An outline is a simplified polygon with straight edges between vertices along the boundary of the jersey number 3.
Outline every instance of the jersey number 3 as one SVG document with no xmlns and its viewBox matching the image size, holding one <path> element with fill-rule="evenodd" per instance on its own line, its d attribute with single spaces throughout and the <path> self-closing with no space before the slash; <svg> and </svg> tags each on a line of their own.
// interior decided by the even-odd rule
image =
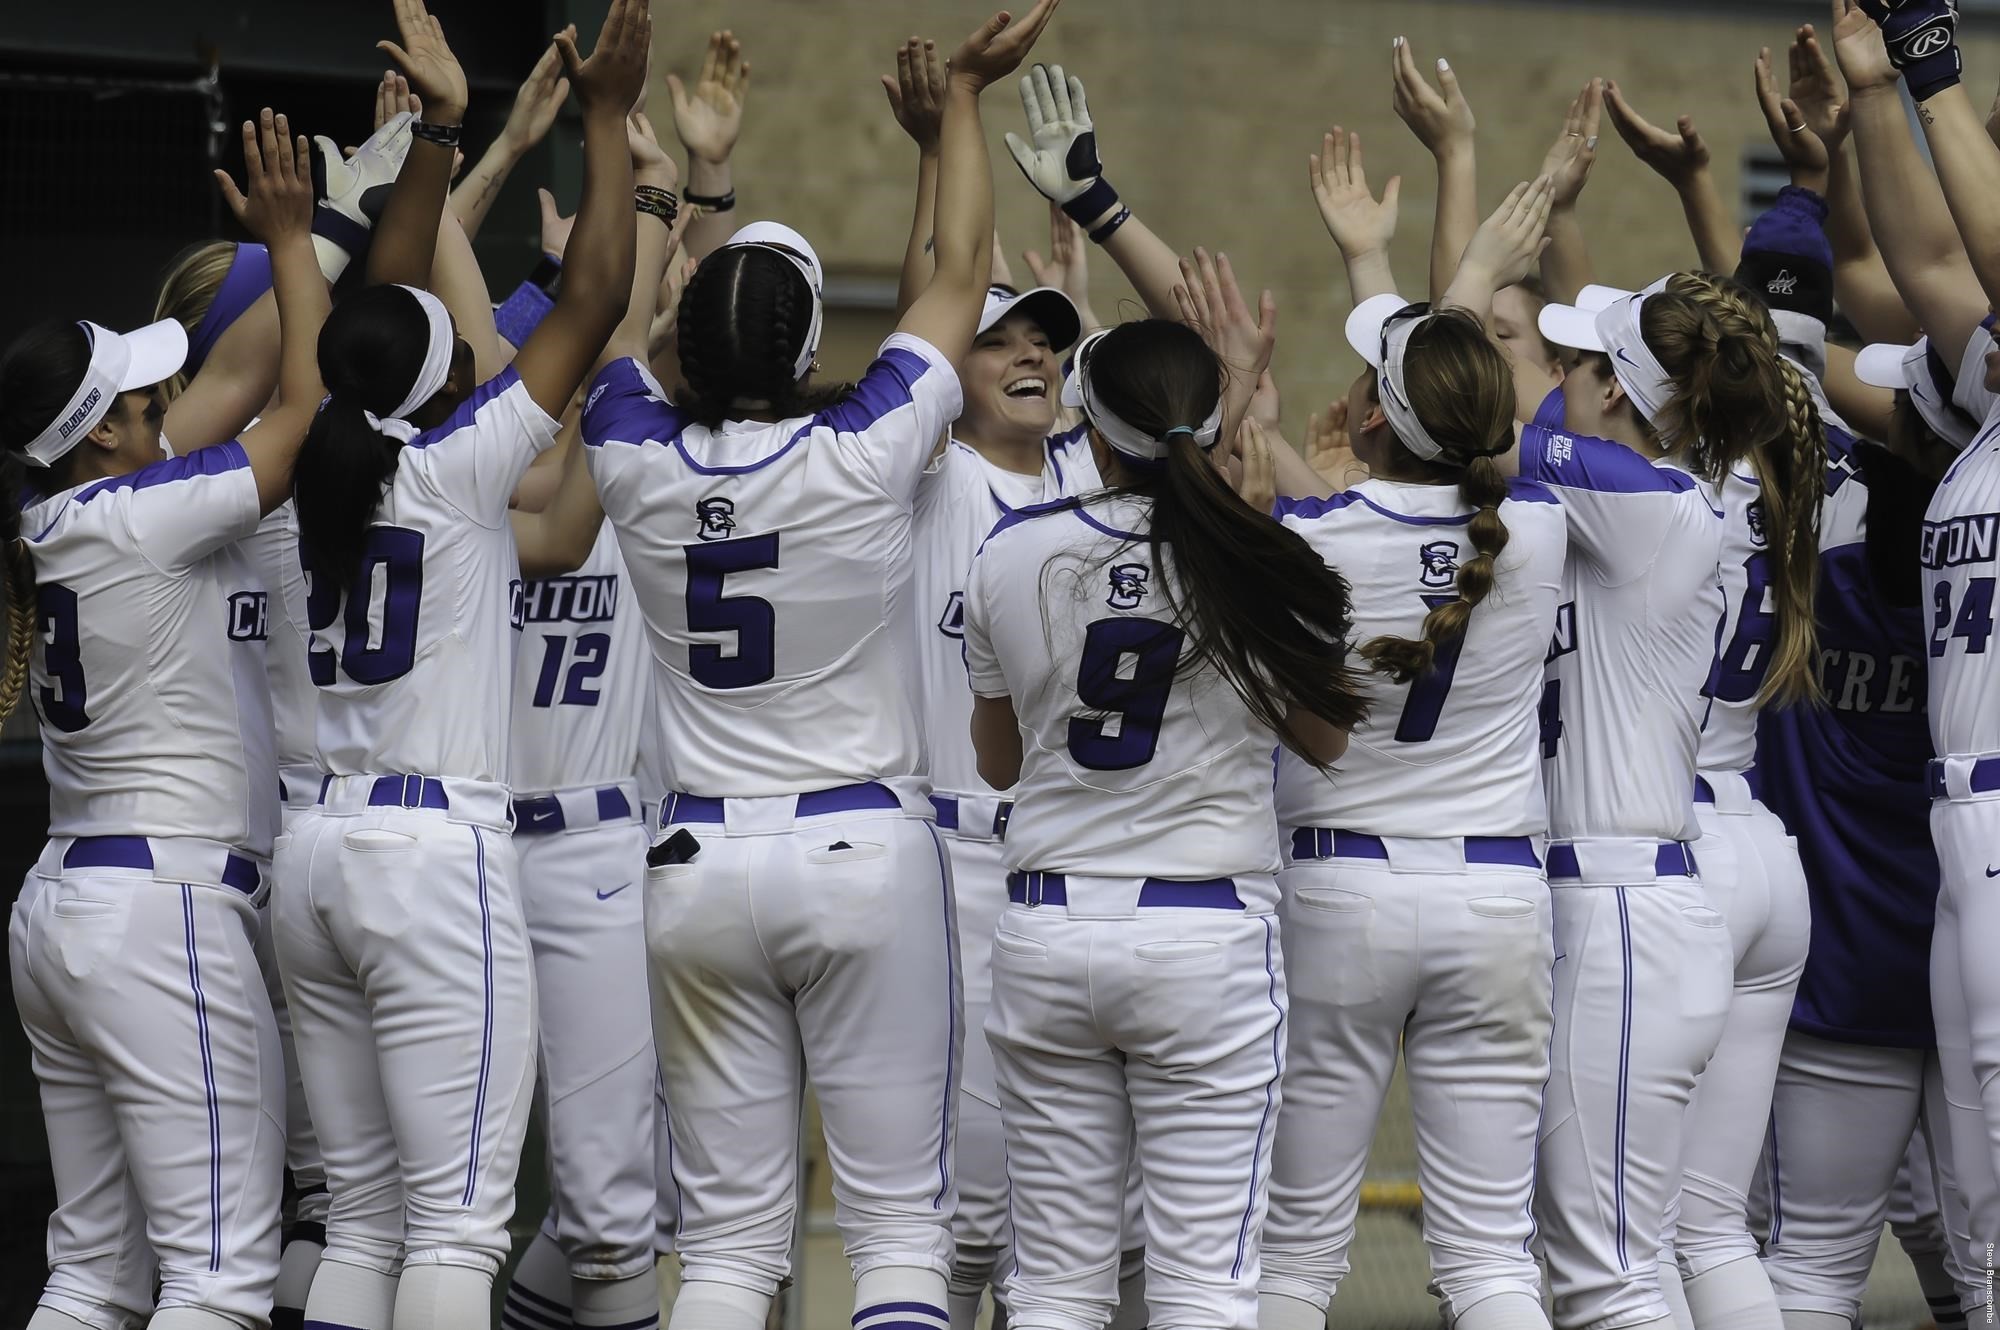
<svg viewBox="0 0 2000 1330">
<path fill-rule="evenodd" d="M 82 664 L 77 595 L 71 588 L 49 582 L 36 587 L 39 629 L 44 641 L 44 667 L 50 683 L 37 689 L 37 699 L 44 722 L 62 732 L 76 733 L 91 723 L 86 711 L 87 689 Z"/>
<path fill-rule="evenodd" d="M 1082 649 L 1076 690 L 1080 702 L 1097 714 L 1069 720 L 1066 744 L 1073 759 L 1087 769 L 1107 771 L 1129 770 L 1150 763 L 1158 747 L 1160 730 L 1184 640 L 1184 633 L 1172 624 L 1141 618 L 1108 618 L 1089 624 Z"/>
<path fill-rule="evenodd" d="M 409 672 L 415 661 L 418 616 L 422 600 L 424 533 L 391 525 L 370 528 L 342 617 L 340 588 L 309 575 L 307 614 L 312 636 L 308 648 L 309 673 L 314 684 L 325 688 L 336 683 L 336 667 L 355 683 L 369 686 L 389 682 Z M 379 574 L 381 588 L 381 625 L 379 641 L 372 638 L 370 618 Z M 326 637 L 336 618 L 345 618 L 338 654 Z"/>
</svg>

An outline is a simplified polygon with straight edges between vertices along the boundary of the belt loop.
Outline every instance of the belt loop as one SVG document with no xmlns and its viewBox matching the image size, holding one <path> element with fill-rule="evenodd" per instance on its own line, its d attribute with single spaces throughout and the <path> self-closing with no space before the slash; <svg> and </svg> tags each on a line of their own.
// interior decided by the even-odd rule
<svg viewBox="0 0 2000 1330">
<path fill-rule="evenodd" d="M 1317 828 L 1315 832 L 1315 843 L 1316 857 L 1322 860 L 1331 860 L 1334 856 L 1335 835 L 1331 828 Z"/>
<path fill-rule="evenodd" d="M 413 774 L 405 774 L 402 779 L 401 804 L 405 809 L 422 807 L 423 777 Z"/>
</svg>

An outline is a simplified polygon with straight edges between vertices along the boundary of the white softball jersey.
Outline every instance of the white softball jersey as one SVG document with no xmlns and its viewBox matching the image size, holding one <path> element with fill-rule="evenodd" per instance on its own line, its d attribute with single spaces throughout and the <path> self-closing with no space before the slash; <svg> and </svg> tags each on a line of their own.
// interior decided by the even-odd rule
<svg viewBox="0 0 2000 1330">
<path fill-rule="evenodd" d="M 477 388 L 444 424 L 416 436 L 404 448 L 369 529 L 359 574 L 348 594 L 330 585 L 310 589 L 308 670 L 319 689 L 317 760 L 321 770 L 336 775 L 396 773 L 502 784 L 508 780 L 512 672 L 498 666 L 512 659 L 522 586 L 508 509 L 513 490 L 530 462 L 555 442 L 559 423 L 539 407 L 511 366 Z"/>
<path fill-rule="evenodd" d="M 919 485 L 915 513 L 916 558 L 913 575 L 921 707 L 932 784 L 941 793 L 981 795 L 994 793 L 979 775 L 970 736 L 971 700 L 964 663 L 963 594 L 973 560 L 993 526 L 1018 509 L 1102 487 L 1088 441 L 1087 425 L 1048 437 L 1042 474 L 1029 476 L 999 468 L 965 443 L 950 441 Z"/>
<path fill-rule="evenodd" d="M 516 794 L 554 791 L 589 785 L 610 786 L 634 780 L 638 764 L 647 685 L 644 635 L 615 533 L 606 522 L 585 562 L 569 575 L 526 581 L 521 598 L 521 634 L 514 664 L 511 784 Z"/>
<path fill-rule="evenodd" d="M 1529 425 L 1520 444 L 1521 474 L 1554 490 L 1567 513 L 1569 548 L 1540 714 L 1551 837 L 1695 840 L 1699 835 L 1692 803 L 1697 740 L 1709 703 L 1704 694 L 1723 608 L 1718 578 L 1722 523 L 1690 475 L 1668 462 L 1653 464 L 1620 443 Z"/>
<path fill-rule="evenodd" d="M 310 770 L 315 760 L 317 693 L 308 669 L 307 579 L 299 558 L 297 517 L 294 506 L 289 500 L 265 516 L 255 532 L 241 543 L 267 593 L 269 643 L 266 652 L 266 669 L 274 721 L 277 762 L 280 773 Z"/>
<path fill-rule="evenodd" d="M 1929 713 L 1934 750 L 1940 758 L 2000 753 L 2000 689 L 1994 688 L 1994 674 L 1985 669 L 1995 630 L 1995 586 L 2000 573 L 2000 395 L 1986 389 L 1984 359 L 1996 347 L 1991 333 L 1980 328 L 1968 344 L 1953 394 L 1957 406 L 1984 422 L 1973 442 L 1961 452 L 1935 491 L 1927 512 L 1921 547 L 1926 605 L 1929 612 Z"/>
<path fill-rule="evenodd" d="M 874 779 L 921 803 L 921 730 L 910 682 L 915 670 L 908 619 L 915 497 L 921 475 L 963 399 L 951 362 L 919 337 L 892 333 L 849 397 L 815 415 L 776 422 L 730 421 L 708 429 L 668 403 L 648 373 L 628 358 L 606 367 L 591 390 L 582 422 L 588 461 L 629 570 L 652 648 L 662 725 L 673 740 L 662 765 L 672 790 L 705 796 L 752 797 L 801 793 Z"/>
<path fill-rule="evenodd" d="M 1337 773 L 1320 772 L 1289 751 L 1280 754 L 1276 802 L 1280 825 L 1355 829 L 1388 836 L 1540 836 L 1548 827 L 1538 744 L 1544 656 L 1555 625 L 1567 543 L 1565 511 L 1549 488 L 1515 479 L 1498 513 L 1509 534 L 1490 594 L 1473 610 L 1465 636 L 1438 649 L 1434 669 L 1406 684 L 1376 670 L 1361 672 L 1370 715 L 1354 729 Z M 1458 566 L 1476 554 L 1467 530 L 1473 511 L 1454 486 L 1418 485 L 1371 479 L 1329 499 L 1280 500 L 1277 516 L 1350 581 L 1355 644 L 1383 635 L 1417 639 L 1430 609 L 1457 601 Z"/>
<path fill-rule="evenodd" d="M 1722 517 L 1722 540 L 1718 576 L 1724 610 L 1706 692 L 1712 704 L 1705 714 L 1698 747 L 1698 766 L 1705 771 L 1742 772 L 1754 764 L 1758 695 L 1767 674 L 1776 637 L 1775 596 L 1760 485 L 1748 463 L 1736 467 L 1719 482 L 1699 482 L 1699 490 Z"/>
<path fill-rule="evenodd" d="M 973 693 L 983 697 L 1011 696 L 1023 734 L 1024 760 L 1004 858 L 1010 870 L 1191 880 L 1274 873 L 1279 867 L 1272 797 L 1273 732 L 1256 722 L 1229 682 L 1210 665 L 1183 673 L 1180 664 L 1186 634 L 1175 620 L 1164 579 L 1146 537 L 1151 504 L 1110 494 L 1018 511 L 1000 524 L 976 557 L 965 591 L 965 659 Z M 1266 880 L 1269 899 L 1244 901 L 1252 909 L 1273 907 L 1276 887 Z"/>
<path fill-rule="evenodd" d="M 41 724 L 52 836 L 136 835 L 209 839 L 268 858 L 278 825 L 277 774 L 265 656 L 270 600 L 238 543 L 258 528 L 258 488 L 243 446 L 231 441 L 151 464 L 131 474 L 78 486 L 28 505 L 21 517 L 34 566 L 41 648 L 31 656 L 31 693 Z"/>
</svg>

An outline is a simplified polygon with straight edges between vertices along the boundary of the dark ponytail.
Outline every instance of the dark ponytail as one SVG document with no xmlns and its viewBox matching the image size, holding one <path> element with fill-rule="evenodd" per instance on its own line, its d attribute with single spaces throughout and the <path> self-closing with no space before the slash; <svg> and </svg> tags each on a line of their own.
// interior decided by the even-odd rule
<svg viewBox="0 0 2000 1330">
<path fill-rule="evenodd" d="M 838 401 L 853 390 L 852 383 L 807 389 L 794 370 L 812 323 L 812 293 L 803 274 L 778 252 L 760 245 L 738 245 L 717 250 L 700 263 L 683 292 L 678 315 L 680 367 L 685 386 L 675 404 L 709 428 L 744 415 L 743 402 L 766 403 L 760 410 L 780 419 L 812 414 Z"/>
<path fill-rule="evenodd" d="M 1440 481 L 1456 478 L 1462 499 L 1475 509 L 1467 530 L 1476 555 L 1459 566 L 1455 583 L 1460 597 L 1428 612 L 1418 640 L 1381 635 L 1358 648 L 1374 667 L 1405 683 L 1433 668 L 1437 647 L 1463 637 L 1473 610 L 1492 591 L 1497 561 L 1510 536 L 1498 512 L 1509 488 L 1496 460 L 1513 443 L 1515 402 L 1512 369 L 1505 353 L 1488 338 L 1481 322 L 1466 310 L 1444 309 L 1413 330 L 1405 353 L 1404 380 L 1412 406 L 1430 438 L 1444 450 L 1438 458 L 1427 462 L 1410 455 L 1410 470 Z"/>
<path fill-rule="evenodd" d="M 345 592 L 358 571 L 367 532 L 400 458 L 401 440 L 370 427 L 364 413 L 385 416 L 399 405 L 421 370 L 429 340 L 428 318 L 415 298 L 395 285 L 366 288 L 343 299 L 329 314 L 319 333 L 316 356 L 329 396 L 311 424 L 294 467 L 292 487 L 299 527 L 302 564 L 318 587 L 331 582 Z"/>
<path fill-rule="evenodd" d="M 1347 583 L 1300 536 L 1249 506 L 1233 491 L 1185 428 L 1200 425 L 1220 401 L 1225 368 L 1199 335 L 1178 322 L 1146 320 L 1119 326 L 1096 343 L 1089 362 L 1092 390 L 1105 409 L 1154 438 L 1171 438 L 1166 458 L 1152 466 L 1126 465 L 1133 478 L 1125 490 L 1153 501 L 1148 545 L 1189 646 L 1179 666 L 1184 673 L 1209 664 L 1225 677 L 1253 715 L 1308 761 L 1320 766 L 1286 719 L 1294 705 L 1345 731 L 1360 722 L 1367 711 L 1357 678 L 1344 662 L 1350 613 Z"/>
<path fill-rule="evenodd" d="M 35 571 L 20 528 L 22 501 L 27 494 L 50 495 L 66 488 L 75 450 L 47 469 L 27 465 L 24 448 L 56 418 L 87 374 L 90 357 L 89 339 L 77 323 L 57 320 L 35 326 L 17 338 L 0 358 L 0 585 L 4 585 L 5 621 L 5 655 L 0 661 L 0 720 L 4 720 L 18 705 L 26 690 L 31 652 L 39 635 Z"/>
</svg>

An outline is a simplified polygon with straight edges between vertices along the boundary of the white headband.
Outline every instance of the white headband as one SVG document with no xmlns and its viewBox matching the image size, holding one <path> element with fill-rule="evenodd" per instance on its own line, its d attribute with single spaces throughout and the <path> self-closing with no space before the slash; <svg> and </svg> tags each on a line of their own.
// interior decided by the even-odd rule
<svg viewBox="0 0 2000 1330">
<path fill-rule="evenodd" d="M 124 335 L 87 321 L 79 322 L 89 343 L 90 358 L 82 379 L 66 404 L 24 450 L 28 464 L 48 468 L 68 453 L 105 418 L 120 393 L 150 387 L 171 377 L 184 363 L 187 350 L 186 330 L 179 322 L 169 318 Z"/>
<path fill-rule="evenodd" d="M 1644 341 L 1641 329 L 1641 310 L 1652 288 L 1617 301 L 1596 314 L 1596 330 L 1610 359 L 1615 377 L 1642 416 L 1659 433 L 1662 443 L 1672 442 L 1661 422 L 1674 392 L 1668 375 Z"/>
<path fill-rule="evenodd" d="M 1382 363 L 1378 377 L 1381 404 L 1385 415 L 1400 442 L 1413 454 L 1425 461 L 1436 460 L 1445 449 L 1429 435 L 1410 401 L 1404 371 L 1408 345 L 1415 331 L 1434 316 L 1428 310 L 1405 317 L 1399 313 L 1384 323 L 1382 335 Z"/>
<path fill-rule="evenodd" d="M 1141 462 L 1157 461 L 1167 456 L 1174 435 L 1185 433 L 1204 451 L 1212 449 L 1219 439 L 1222 416 L 1221 398 L 1200 426 L 1179 426 L 1156 438 L 1123 420 L 1103 405 L 1090 384 L 1087 363 L 1096 344 L 1115 329 L 1104 329 L 1092 334 L 1079 343 L 1074 354 L 1072 371 L 1064 386 L 1061 400 L 1064 405 L 1081 409 L 1090 425 L 1097 429 L 1111 447 L 1123 455 Z"/>
<path fill-rule="evenodd" d="M 401 289 L 413 296 L 425 313 L 428 325 L 428 340 L 423 363 L 405 399 L 383 419 L 364 411 L 370 425 L 377 430 L 407 440 L 417 431 L 407 423 L 409 414 L 427 402 L 443 388 L 448 378 L 456 345 L 456 338 L 449 313 L 438 297 L 423 289 L 401 285 Z M 392 422 L 404 428 L 391 428 Z"/>
<path fill-rule="evenodd" d="M 811 368 L 821 338 L 824 314 L 824 278 L 817 254 L 801 234 L 779 223 L 765 221 L 748 224 L 732 235 L 722 248 L 752 246 L 770 250 L 782 256 L 796 268 L 806 280 L 812 298 L 812 315 L 808 331 L 794 364 L 794 379 L 803 379 Z"/>
</svg>

